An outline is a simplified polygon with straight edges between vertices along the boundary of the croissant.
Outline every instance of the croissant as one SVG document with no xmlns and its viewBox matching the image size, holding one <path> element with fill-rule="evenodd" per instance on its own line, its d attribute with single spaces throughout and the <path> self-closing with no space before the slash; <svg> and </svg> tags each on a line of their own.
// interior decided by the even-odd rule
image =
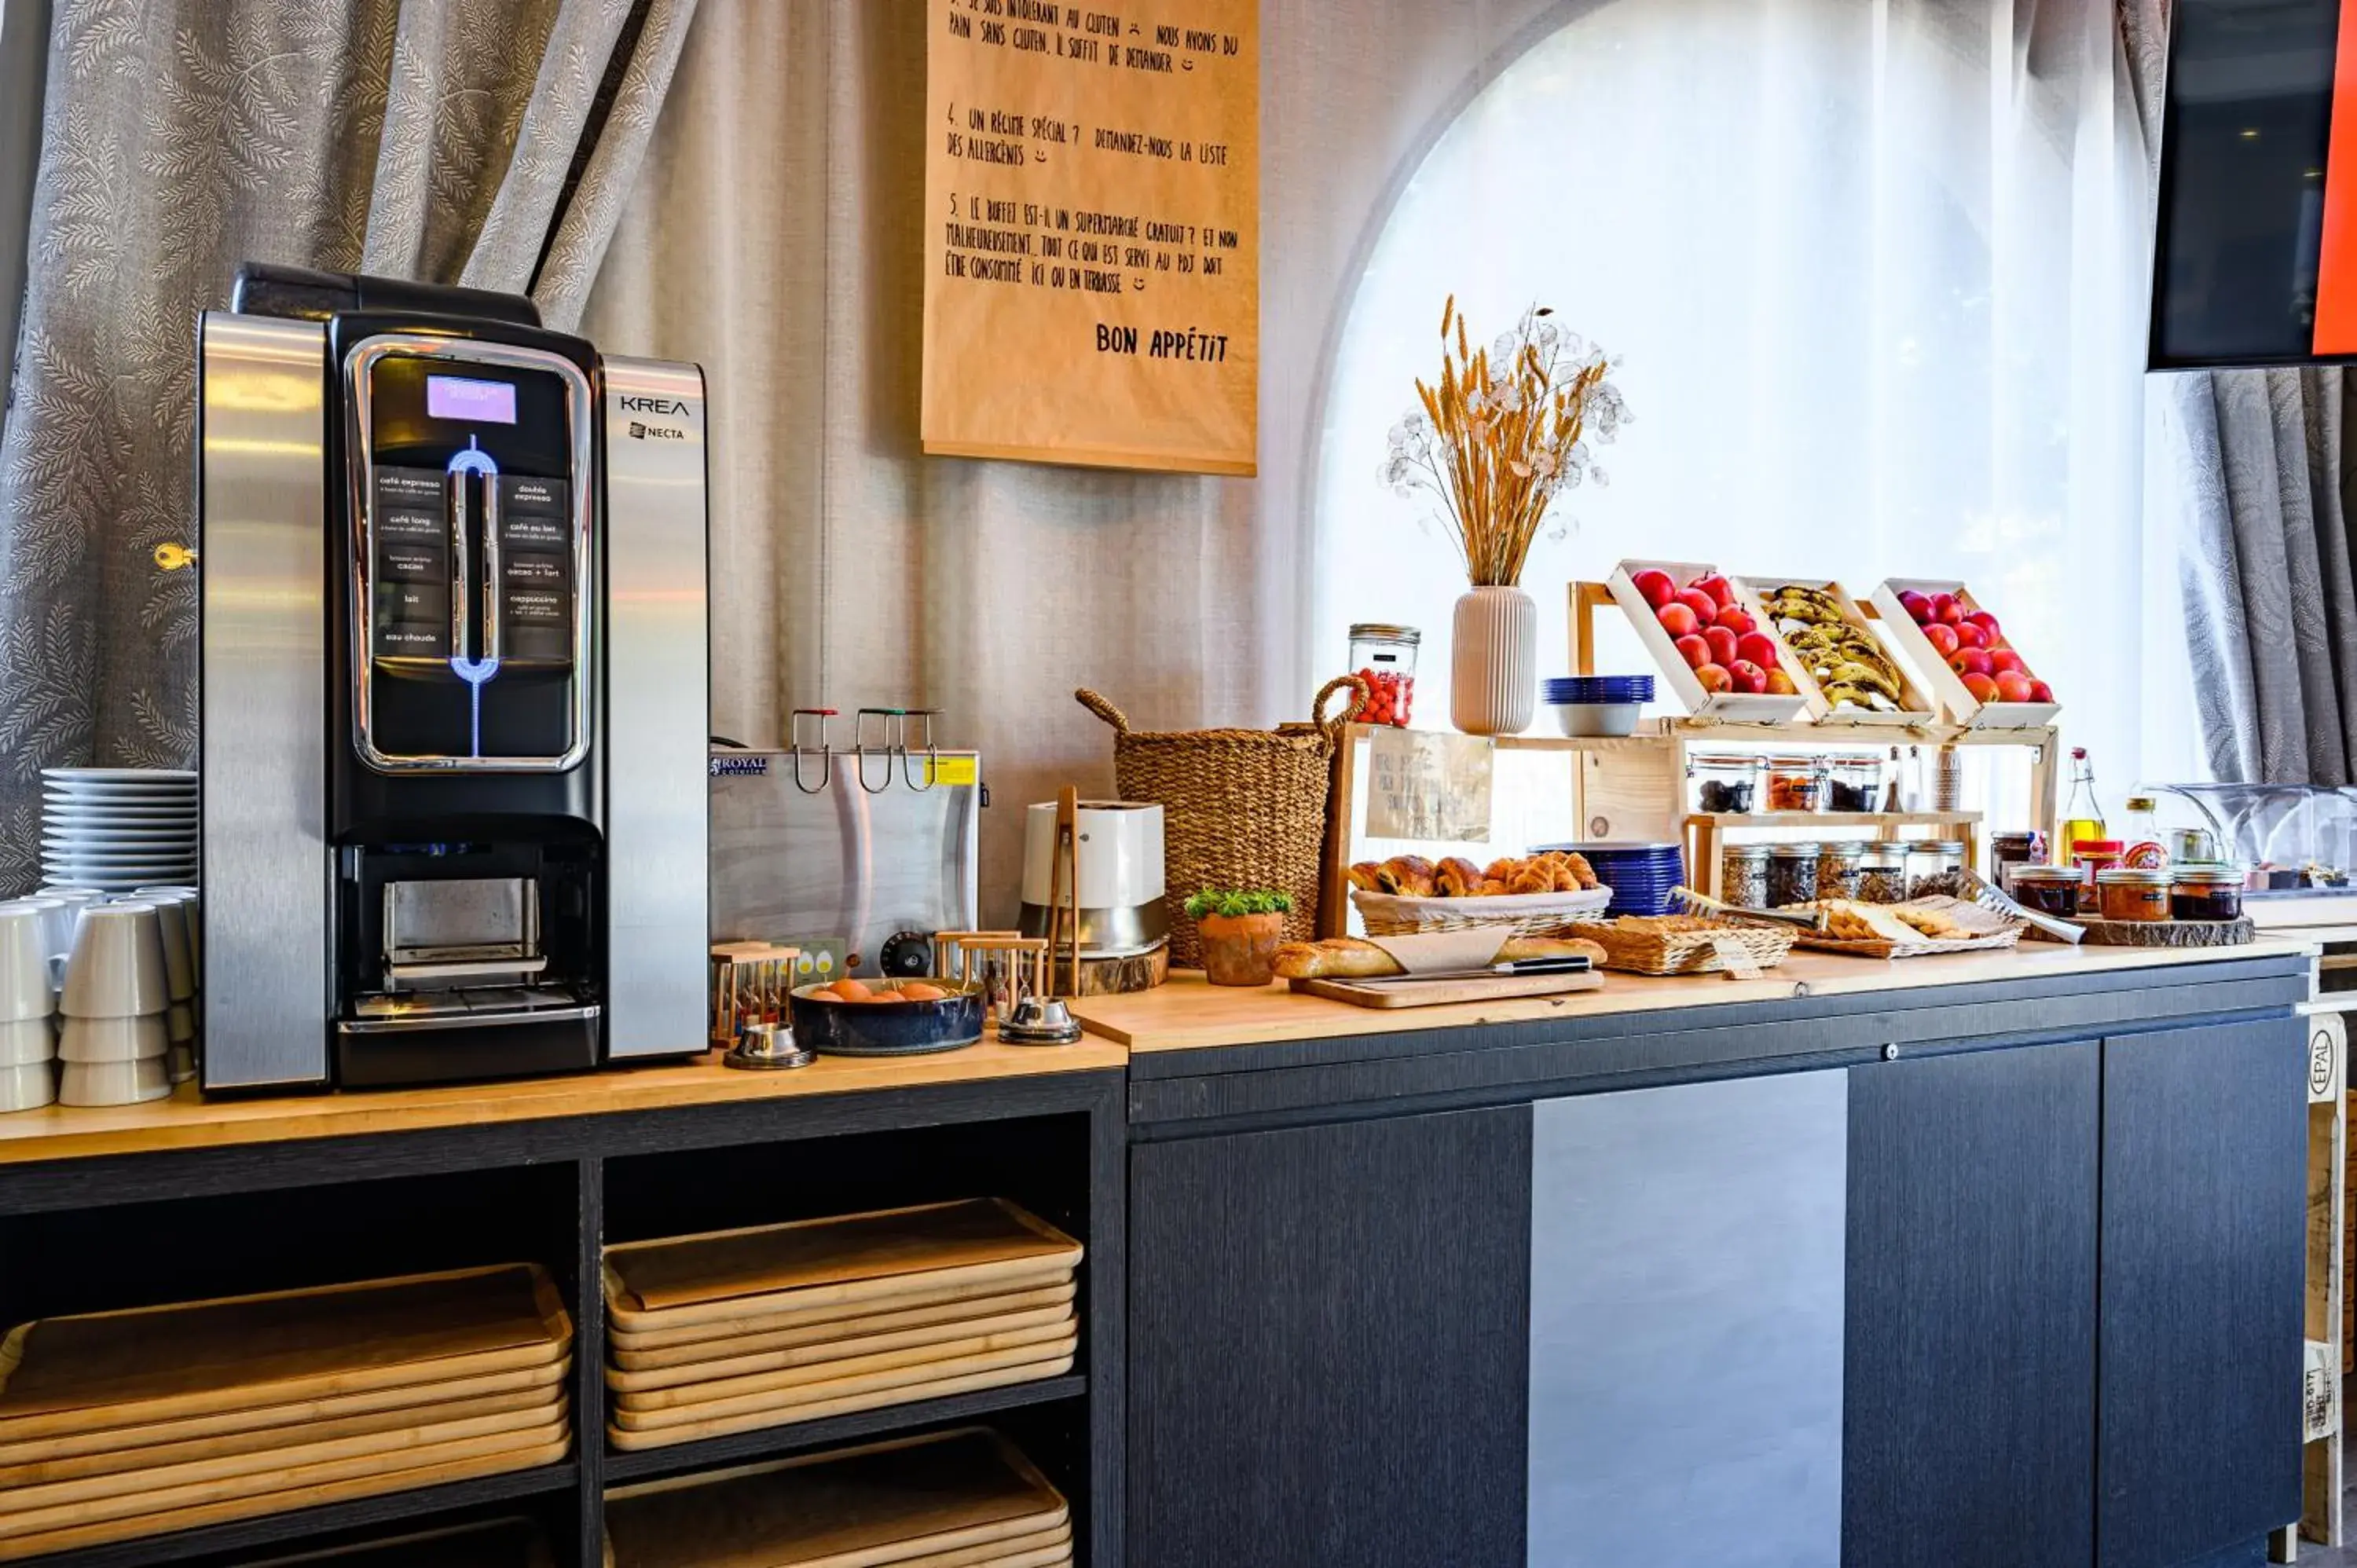
<svg viewBox="0 0 2357 1568">
<path fill-rule="evenodd" d="M 1374 892 L 1380 891 L 1379 877 L 1380 867 L 1375 862 L 1361 862 L 1349 866 L 1348 876 L 1351 886 L 1361 890 Z"/>
<path fill-rule="evenodd" d="M 1461 857 L 1450 856 L 1441 861 L 1435 878 L 1440 894 L 1443 897 L 1462 897 L 1473 896 L 1485 878 L 1480 869 Z"/>
<path fill-rule="evenodd" d="M 1516 895 L 1541 894 L 1555 891 L 1555 876 L 1546 867 L 1532 865 L 1519 873 L 1509 881 L 1510 892 Z"/>
<path fill-rule="evenodd" d="M 1489 865 L 1482 873 L 1483 878 L 1491 880 L 1509 880 L 1523 867 L 1523 861 L 1512 857 L 1501 857 Z"/>
<path fill-rule="evenodd" d="M 1398 896 L 1431 897 L 1434 893 L 1435 869 L 1429 862 L 1418 856 L 1398 856 L 1383 863 L 1376 872 L 1379 889 L 1384 893 Z"/>
<path fill-rule="evenodd" d="M 1499 897 L 1508 895 L 1512 889 L 1508 881 L 1501 879 L 1486 879 L 1480 885 L 1476 895 L 1482 897 Z"/>
</svg>

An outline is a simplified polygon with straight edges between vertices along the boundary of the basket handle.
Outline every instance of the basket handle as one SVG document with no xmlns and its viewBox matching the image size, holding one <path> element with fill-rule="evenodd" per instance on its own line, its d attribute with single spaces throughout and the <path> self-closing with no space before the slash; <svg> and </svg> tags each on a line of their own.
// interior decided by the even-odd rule
<svg viewBox="0 0 2357 1568">
<path fill-rule="evenodd" d="M 1096 716 L 1114 728 L 1118 734 L 1125 735 L 1130 732 L 1130 725 L 1125 714 L 1108 700 L 1093 690 L 1084 688 L 1076 690 L 1075 696 L 1082 705 Z"/>
<path fill-rule="evenodd" d="M 1368 682 L 1355 674 L 1348 674 L 1332 679 L 1320 688 L 1312 704 L 1312 722 L 1329 749 L 1339 747 L 1342 731 L 1353 716 L 1371 702 L 1372 691 Z M 1338 713 L 1329 717 L 1325 711 L 1329 698 L 1347 687 L 1352 693 L 1351 702 Z"/>
</svg>

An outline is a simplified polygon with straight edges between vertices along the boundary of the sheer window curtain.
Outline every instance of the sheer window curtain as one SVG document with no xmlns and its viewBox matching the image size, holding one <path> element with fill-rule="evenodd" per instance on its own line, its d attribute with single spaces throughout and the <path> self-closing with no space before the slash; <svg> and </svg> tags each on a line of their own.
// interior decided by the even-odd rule
<svg viewBox="0 0 2357 1568">
<path fill-rule="evenodd" d="M 2108 7 L 1961 0 L 1612 0 L 1577 8 L 1503 68 L 1435 140 L 1372 242 L 1321 415 L 1312 625 L 1318 650 L 1339 660 L 1351 620 L 1399 620 L 1426 628 L 1425 666 L 1446 669 L 1448 610 L 1464 580 L 1449 543 L 1377 480 L 1385 434 L 1432 366 L 1440 304 L 1451 292 L 1482 331 L 1502 331 L 1531 300 L 1627 360 L 1620 376 L 1639 421 L 1598 454 L 1612 487 L 1566 497 L 1575 531 L 1535 550 L 1523 584 L 1541 603 L 1541 665 L 1566 667 L 1565 582 L 1601 576 L 1624 555 L 1707 561 L 1759 573 L 1839 576 L 1860 593 L 1888 575 L 1964 577 L 1987 597 L 2065 703 L 2064 725 L 2120 774 L 2180 772 L 2192 749 L 2190 708 L 2167 668 L 2175 608 L 2149 599 L 2149 569 L 2169 557 L 2143 514 L 2142 339 L 2149 237 L 2143 138 L 2123 34 Z M 1631 639 L 1606 644 L 1607 666 L 1644 668 Z"/>
<path fill-rule="evenodd" d="M 37 878 L 39 768 L 59 764 L 186 767 L 196 746 L 195 581 L 152 565 L 156 544 L 192 538 L 193 324 L 199 311 L 224 304 L 233 267 L 247 258 L 533 292 L 552 326 L 575 323 L 669 82 L 695 0 L 461 0 L 421 6 L 392 0 L 83 0 L 57 9 L 51 30 L 22 322 L 0 458 L 0 891 Z"/>
</svg>

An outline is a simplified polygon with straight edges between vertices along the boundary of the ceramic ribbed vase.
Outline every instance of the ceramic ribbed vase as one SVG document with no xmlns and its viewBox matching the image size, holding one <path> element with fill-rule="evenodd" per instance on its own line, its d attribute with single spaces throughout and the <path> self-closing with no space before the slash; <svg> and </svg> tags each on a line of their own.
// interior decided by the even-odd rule
<svg viewBox="0 0 2357 1568">
<path fill-rule="evenodd" d="M 1528 727 L 1534 714 L 1536 693 L 1536 608 L 1530 596 L 1515 586 L 1474 586 L 1455 603 L 1451 650 L 1451 719 L 1458 730 L 1474 736 L 1516 735 Z"/>
</svg>

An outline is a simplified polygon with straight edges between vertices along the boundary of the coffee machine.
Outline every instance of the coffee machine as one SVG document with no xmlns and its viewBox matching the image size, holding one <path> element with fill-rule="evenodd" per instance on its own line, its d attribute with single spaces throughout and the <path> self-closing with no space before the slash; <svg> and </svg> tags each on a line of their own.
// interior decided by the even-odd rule
<svg viewBox="0 0 2357 1568">
<path fill-rule="evenodd" d="M 207 906 L 202 1075 L 207 1090 L 352 1087 L 549 1072 L 702 1048 L 705 950 L 706 521 L 704 385 L 696 366 L 605 356 L 582 338 L 544 329 L 528 298 L 250 264 L 239 273 L 231 310 L 203 316 L 199 340 L 202 868 Z"/>
</svg>

